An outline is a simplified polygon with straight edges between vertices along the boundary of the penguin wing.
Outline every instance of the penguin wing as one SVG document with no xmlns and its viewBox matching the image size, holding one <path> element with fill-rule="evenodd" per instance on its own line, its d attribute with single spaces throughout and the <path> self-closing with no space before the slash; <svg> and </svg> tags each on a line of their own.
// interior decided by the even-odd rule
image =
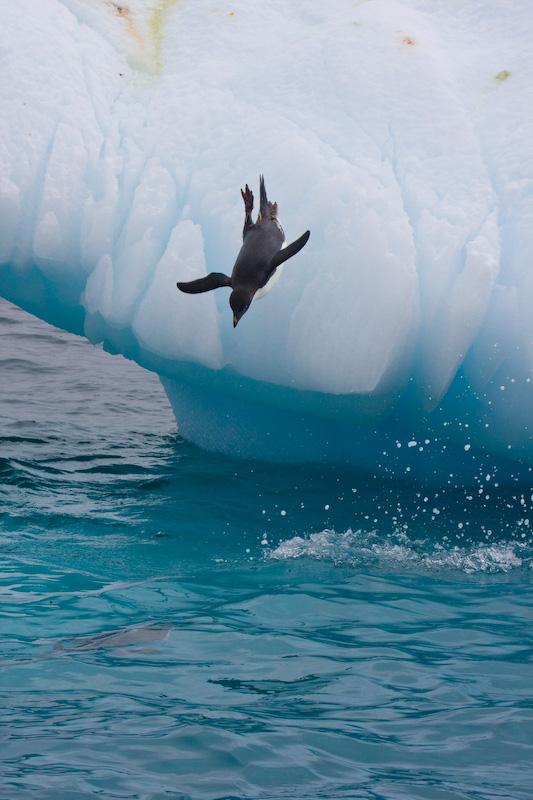
<svg viewBox="0 0 533 800">
<path fill-rule="evenodd" d="M 299 238 L 290 244 L 276 252 L 276 253 L 269 263 L 269 277 L 275 269 L 281 264 L 299 252 L 307 242 L 310 236 L 310 231 L 308 230 Z"/>
<path fill-rule="evenodd" d="M 229 277 L 222 273 L 210 273 L 210 274 L 202 278 L 187 282 L 179 282 L 176 284 L 178 289 L 186 293 L 193 294 L 206 292 L 221 287 L 231 287 L 231 281 Z"/>
</svg>

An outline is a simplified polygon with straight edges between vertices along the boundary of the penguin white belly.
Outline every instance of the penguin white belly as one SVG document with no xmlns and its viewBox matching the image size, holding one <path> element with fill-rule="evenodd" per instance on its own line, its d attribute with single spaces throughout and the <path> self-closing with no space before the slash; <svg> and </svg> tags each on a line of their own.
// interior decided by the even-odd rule
<svg viewBox="0 0 533 800">
<path fill-rule="evenodd" d="M 257 290 L 252 299 L 252 302 L 260 299 L 264 297 L 273 287 L 278 281 L 283 268 L 284 264 L 282 264 L 276 268 L 271 276 L 265 285 Z"/>
</svg>

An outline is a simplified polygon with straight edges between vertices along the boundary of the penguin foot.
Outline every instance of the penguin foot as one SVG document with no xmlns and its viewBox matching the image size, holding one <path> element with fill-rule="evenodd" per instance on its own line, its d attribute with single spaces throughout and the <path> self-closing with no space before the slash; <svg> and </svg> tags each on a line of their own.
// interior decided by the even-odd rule
<svg viewBox="0 0 533 800">
<path fill-rule="evenodd" d="M 244 192 L 241 188 L 241 194 L 244 202 L 245 210 L 245 214 L 248 218 L 251 214 L 253 209 L 254 199 L 252 191 L 249 188 L 247 184 L 246 185 Z"/>
</svg>

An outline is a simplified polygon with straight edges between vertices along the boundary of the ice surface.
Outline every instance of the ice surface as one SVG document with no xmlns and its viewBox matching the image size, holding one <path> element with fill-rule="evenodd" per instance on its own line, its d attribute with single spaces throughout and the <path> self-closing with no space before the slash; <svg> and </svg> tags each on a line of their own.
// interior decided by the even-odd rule
<svg viewBox="0 0 533 800">
<path fill-rule="evenodd" d="M 160 373 L 184 435 L 202 446 L 237 454 L 285 460 L 341 460 L 402 476 L 465 482 L 496 468 L 501 479 L 528 479 L 533 457 L 533 314 L 533 94 L 532 17 L 528 0 L 423 3 L 418 0 L 364 0 L 354 3 L 242 2 L 228 6 L 205 0 L 129 0 L 45 0 L 2 0 L 1 9 L 0 294 L 34 313 Z M 191 297 L 178 292 L 174 284 L 213 271 L 230 272 L 240 245 L 243 211 L 239 190 L 247 181 L 258 197 L 258 173 L 264 173 L 270 200 L 277 200 L 288 241 L 311 229 L 310 243 L 287 265 L 276 288 L 252 307 L 234 331 L 226 290 Z"/>
</svg>

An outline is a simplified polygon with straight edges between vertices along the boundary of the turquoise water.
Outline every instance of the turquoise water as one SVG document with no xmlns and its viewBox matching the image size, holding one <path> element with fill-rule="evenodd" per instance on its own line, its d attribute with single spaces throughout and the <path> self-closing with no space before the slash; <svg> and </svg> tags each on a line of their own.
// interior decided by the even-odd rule
<svg viewBox="0 0 533 800">
<path fill-rule="evenodd" d="M 165 396 L 154 376 L 1 303 L 0 308 L 0 556 L 2 564 L 0 800 L 110 798 L 221 800 L 225 798 L 363 798 L 367 800 L 480 800 L 533 798 L 533 683 L 532 492 L 486 484 L 467 490 L 432 490 L 374 479 L 353 470 L 282 466 L 237 461 L 201 452 L 180 439 Z"/>
</svg>

